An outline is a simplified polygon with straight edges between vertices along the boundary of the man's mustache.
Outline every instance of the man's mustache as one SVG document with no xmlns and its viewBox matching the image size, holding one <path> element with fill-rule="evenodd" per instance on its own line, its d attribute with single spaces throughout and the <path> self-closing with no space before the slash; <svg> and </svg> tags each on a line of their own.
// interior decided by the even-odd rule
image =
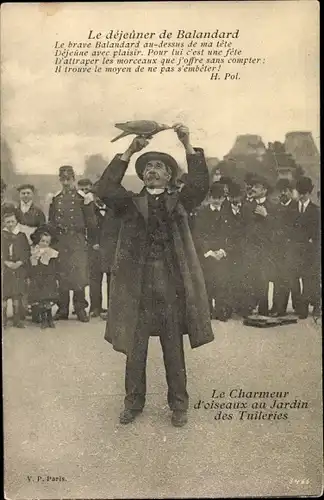
<svg viewBox="0 0 324 500">
<path fill-rule="evenodd" d="M 158 172 L 154 171 L 150 171 L 145 174 L 146 179 L 147 178 L 151 178 L 149 177 L 153 178 L 154 177 L 156 179 L 160 179 L 160 176 Z"/>
</svg>

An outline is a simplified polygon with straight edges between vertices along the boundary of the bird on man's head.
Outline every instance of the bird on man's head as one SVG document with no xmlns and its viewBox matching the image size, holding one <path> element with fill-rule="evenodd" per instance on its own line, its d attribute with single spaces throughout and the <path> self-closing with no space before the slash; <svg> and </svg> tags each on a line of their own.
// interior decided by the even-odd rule
<svg viewBox="0 0 324 500">
<path fill-rule="evenodd" d="M 134 120 L 136 121 L 131 121 L 116 123 L 115 127 L 123 131 L 123 132 L 111 140 L 111 142 L 115 142 L 119 139 L 127 136 L 133 134 L 147 138 L 150 138 L 156 134 L 164 130 L 172 129 L 173 127 L 153 121 L 145 120 Z"/>
</svg>

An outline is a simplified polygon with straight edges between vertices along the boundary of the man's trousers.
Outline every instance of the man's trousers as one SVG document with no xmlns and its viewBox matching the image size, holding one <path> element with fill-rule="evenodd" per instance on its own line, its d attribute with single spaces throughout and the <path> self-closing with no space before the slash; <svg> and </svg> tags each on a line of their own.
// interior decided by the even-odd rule
<svg viewBox="0 0 324 500">
<path fill-rule="evenodd" d="M 73 291 L 73 305 L 76 313 L 87 308 L 88 304 L 85 295 L 85 289 L 84 288 Z M 59 298 L 58 302 L 59 310 L 61 314 L 68 314 L 70 298 L 69 294 L 69 290 L 59 289 Z"/>
<path fill-rule="evenodd" d="M 125 409 L 141 410 L 145 406 L 146 388 L 146 366 L 149 338 L 151 334 L 159 336 L 162 348 L 168 388 L 168 403 L 171 410 L 188 410 L 188 394 L 186 388 L 186 374 L 183 343 L 183 324 L 184 310 L 183 292 L 179 278 L 179 274 L 171 272 L 169 266 L 162 260 L 148 261 L 145 267 L 139 318 L 135 334 L 132 352 L 127 356 L 125 382 L 126 395 L 125 400 Z"/>
</svg>

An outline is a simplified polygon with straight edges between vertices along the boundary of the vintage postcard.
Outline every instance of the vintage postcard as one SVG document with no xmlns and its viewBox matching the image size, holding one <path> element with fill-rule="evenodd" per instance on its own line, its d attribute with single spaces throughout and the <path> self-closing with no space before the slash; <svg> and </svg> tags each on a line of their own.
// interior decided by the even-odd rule
<svg viewBox="0 0 324 500">
<path fill-rule="evenodd" d="M 311 0 L 273 1 L 3 3 L 1 10 L 1 225 L 4 446 L 4 495 L 7 500 L 292 497 L 320 497 L 323 489 L 322 314 L 321 294 L 319 3 Z"/>
</svg>

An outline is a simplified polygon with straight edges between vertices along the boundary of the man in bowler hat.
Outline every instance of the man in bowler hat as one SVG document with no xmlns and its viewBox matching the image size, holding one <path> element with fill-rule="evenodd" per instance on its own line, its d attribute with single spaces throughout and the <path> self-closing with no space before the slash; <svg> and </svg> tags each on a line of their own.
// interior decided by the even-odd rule
<svg viewBox="0 0 324 500">
<path fill-rule="evenodd" d="M 74 295 L 73 301 L 77 317 L 81 322 L 88 322 L 89 318 L 85 311 L 87 304 L 85 297 L 85 288 L 89 282 L 88 271 L 87 232 L 90 236 L 91 241 L 95 243 L 95 236 L 97 232 L 97 227 L 93 199 L 82 192 L 77 190 L 75 186 L 75 175 L 72 166 L 62 166 L 59 170 L 59 178 L 63 189 L 53 197 L 49 210 L 49 223 L 55 229 L 58 236 L 57 249 L 59 253 L 58 265 L 59 271 L 59 308 L 54 319 L 59 320 L 68 319 L 69 309 L 69 291 L 73 289 Z"/>
<path fill-rule="evenodd" d="M 313 313 L 315 316 L 319 314 L 321 295 L 321 284 L 320 275 L 321 271 L 320 246 L 320 211 L 318 206 L 310 200 L 310 196 L 313 190 L 313 185 L 312 181 L 309 177 L 303 176 L 298 179 L 296 183 L 296 190 L 298 194 L 298 198 L 297 216 L 294 225 L 294 237 L 297 248 L 297 273 L 302 282 L 302 291 L 297 306 L 297 310 L 300 319 L 306 319 L 309 312 L 309 305 L 313 305 Z"/>
<path fill-rule="evenodd" d="M 114 262 L 111 272 L 111 286 L 105 339 L 112 344 L 115 350 L 126 354 L 125 396 L 124 409 L 120 416 L 120 423 L 127 424 L 134 420 L 144 407 L 146 395 L 146 365 L 149 335 L 158 335 L 162 346 L 168 389 L 168 401 L 172 414 L 171 421 L 174 426 L 183 426 L 187 423 L 188 396 L 186 384 L 186 373 L 183 342 L 183 334 L 188 334 L 192 349 L 210 342 L 214 339 L 211 327 L 208 302 L 203 275 L 188 226 L 188 213 L 204 199 L 208 190 L 209 178 L 203 150 L 191 147 L 188 128 L 179 124 L 173 127 L 185 149 L 188 166 L 188 175 L 184 187 L 180 190 L 168 190 L 177 173 L 177 163 L 170 155 L 158 152 L 148 152 L 138 157 L 135 166 L 137 174 L 144 182 L 144 189 L 138 194 L 126 190 L 121 184 L 131 157 L 148 145 L 148 139 L 136 136 L 127 150 L 122 154 L 117 154 L 98 181 L 97 194 L 108 206 L 112 206 L 122 221 Z"/>
<path fill-rule="evenodd" d="M 252 201 L 246 201 L 243 206 L 243 216 L 246 229 L 244 239 L 244 252 L 242 263 L 244 278 L 244 289 L 245 301 L 243 309 L 245 315 L 250 314 L 253 310 L 257 310 L 259 314 L 267 316 L 269 313 L 268 294 L 269 288 L 269 282 L 273 281 L 275 273 L 275 265 L 273 257 L 276 214 L 276 208 L 268 197 L 270 186 L 266 178 L 260 175 L 256 175 L 248 179 L 251 186 L 250 194 Z"/>
<path fill-rule="evenodd" d="M 275 234 L 274 246 L 276 269 L 274 281 L 273 304 L 271 315 L 276 316 L 282 316 L 286 314 L 290 292 L 291 293 L 293 309 L 296 310 L 300 299 L 300 285 L 298 273 L 298 264 L 299 254 L 294 235 L 295 229 L 295 222 L 298 215 L 298 202 L 293 199 L 294 184 L 288 179 L 282 178 L 278 180 L 276 188 L 279 194 L 279 203 L 277 207 L 276 227 Z"/>
</svg>

